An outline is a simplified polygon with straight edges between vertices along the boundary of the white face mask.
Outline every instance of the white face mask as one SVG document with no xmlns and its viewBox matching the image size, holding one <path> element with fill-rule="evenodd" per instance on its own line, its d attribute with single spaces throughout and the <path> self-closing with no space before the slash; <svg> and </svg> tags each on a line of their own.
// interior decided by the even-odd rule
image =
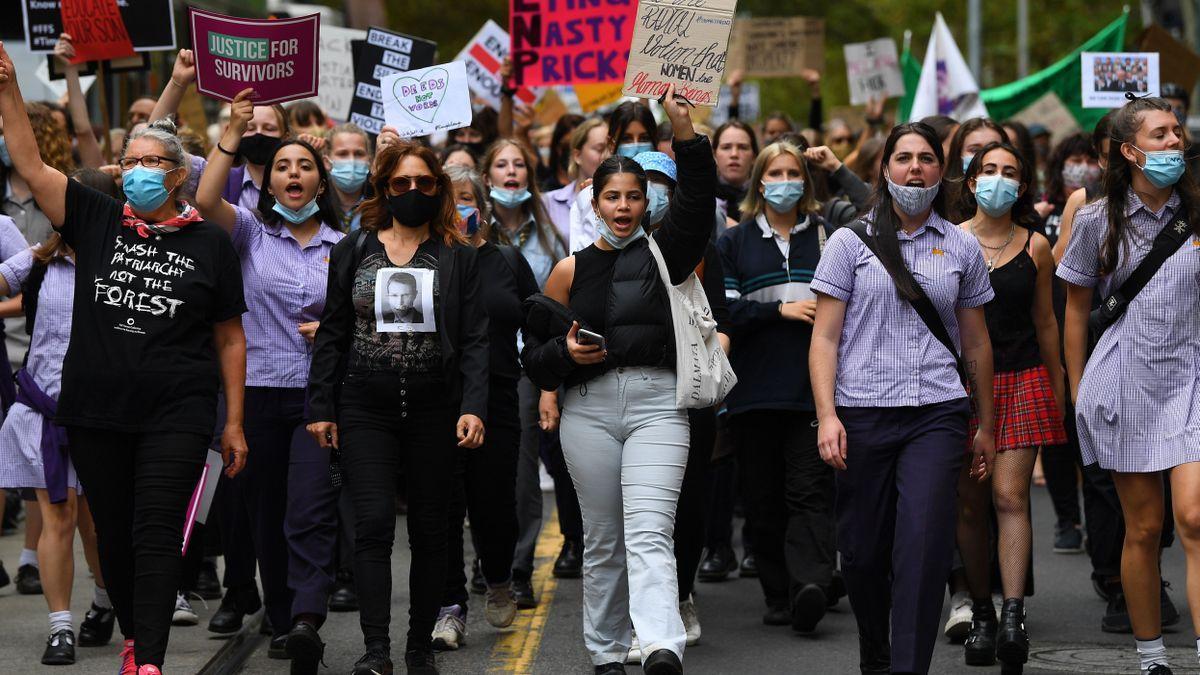
<svg viewBox="0 0 1200 675">
<path fill-rule="evenodd" d="M 888 189 L 894 201 L 904 213 L 910 216 L 916 216 L 928 210 L 939 192 L 940 182 L 928 187 L 909 186 L 897 184 L 887 177 Z"/>
</svg>

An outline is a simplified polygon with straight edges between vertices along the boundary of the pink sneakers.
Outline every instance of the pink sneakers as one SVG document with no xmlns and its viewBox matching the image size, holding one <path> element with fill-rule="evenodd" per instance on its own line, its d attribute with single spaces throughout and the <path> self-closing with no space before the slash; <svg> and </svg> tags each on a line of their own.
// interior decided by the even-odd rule
<svg viewBox="0 0 1200 675">
<path fill-rule="evenodd" d="M 138 668 L 135 661 L 134 652 L 134 640 L 125 640 L 123 649 L 120 654 L 121 660 L 121 666 L 117 675 L 138 675 Z"/>
<path fill-rule="evenodd" d="M 137 675 L 162 675 L 161 670 L 157 666 L 149 664 L 144 664 L 138 668 Z"/>
</svg>

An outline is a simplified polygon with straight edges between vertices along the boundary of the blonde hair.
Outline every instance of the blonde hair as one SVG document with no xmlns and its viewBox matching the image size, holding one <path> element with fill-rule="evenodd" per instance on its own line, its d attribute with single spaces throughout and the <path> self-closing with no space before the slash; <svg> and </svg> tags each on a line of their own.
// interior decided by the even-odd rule
<svg viewBox="0 0 1200 675">
<path fill-rule="evenodd" d="M 589 133 L 597 127 L 604 128 L 607 135 L 607 129 L 605 123 L 600 118 L 588 118 L 577 126 L 571 133 L 570 142 L 570 159 L 568 171 L 568 177 L 572 180 L 578 180 L 579 176 L 579 165 L 575 157 L 576 153 L 582 150 L 583 146 L 586 144 Z"/>
<path fill-rule="evenodd" d="M 764 175 L 771 162 L 782 155 L 790 155 L 798 162 L 805 185 L 804 194 L 798 204 L 798 214 L 816 214 L 821 207 L 816 199 L 810 173 L 802 152 L 797 146 L 786 142 L 777 142 L 769 145 L 758 154 L 752 169 L 746 196 L 740 204 L 741 213 L 747 217 L 756 216 L 764 212 L 766 203 L 759 189 Z"/>
</svg>

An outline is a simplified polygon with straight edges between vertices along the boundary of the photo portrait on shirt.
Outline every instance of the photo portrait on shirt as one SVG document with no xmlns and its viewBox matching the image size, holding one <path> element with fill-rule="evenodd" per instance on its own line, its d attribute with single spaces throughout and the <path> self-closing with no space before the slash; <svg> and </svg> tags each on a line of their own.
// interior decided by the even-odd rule
<svg viewBox="0 0 1200 675">
<path fill-rule="evenodd" d="M 436 331 L 433 298 L 433 269 L 384 267 L 377 271 L 375 294 L 376 331 L 381 332 L 432 332 Z"/>
</svg>

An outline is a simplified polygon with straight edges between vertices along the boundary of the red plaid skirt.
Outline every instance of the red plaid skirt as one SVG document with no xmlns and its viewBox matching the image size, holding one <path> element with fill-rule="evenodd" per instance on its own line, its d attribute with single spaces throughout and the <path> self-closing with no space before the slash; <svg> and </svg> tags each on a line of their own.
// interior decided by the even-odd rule
<svg viewBox="0 0 1200 675">
<path fill-rule="evenodd" d="M 997 452 L 1001 451 L 1065 444 L 1067 437 L 1062 419 L 1058 412 L 1050 383 L 1048 369 L 1043 365 L 1020 371 L 1003 371 L 994 373 L 995 440 Z M 978 420 L 972 416 L 968 441 L 969 448 L 978 428 Z"/>
</svg>

